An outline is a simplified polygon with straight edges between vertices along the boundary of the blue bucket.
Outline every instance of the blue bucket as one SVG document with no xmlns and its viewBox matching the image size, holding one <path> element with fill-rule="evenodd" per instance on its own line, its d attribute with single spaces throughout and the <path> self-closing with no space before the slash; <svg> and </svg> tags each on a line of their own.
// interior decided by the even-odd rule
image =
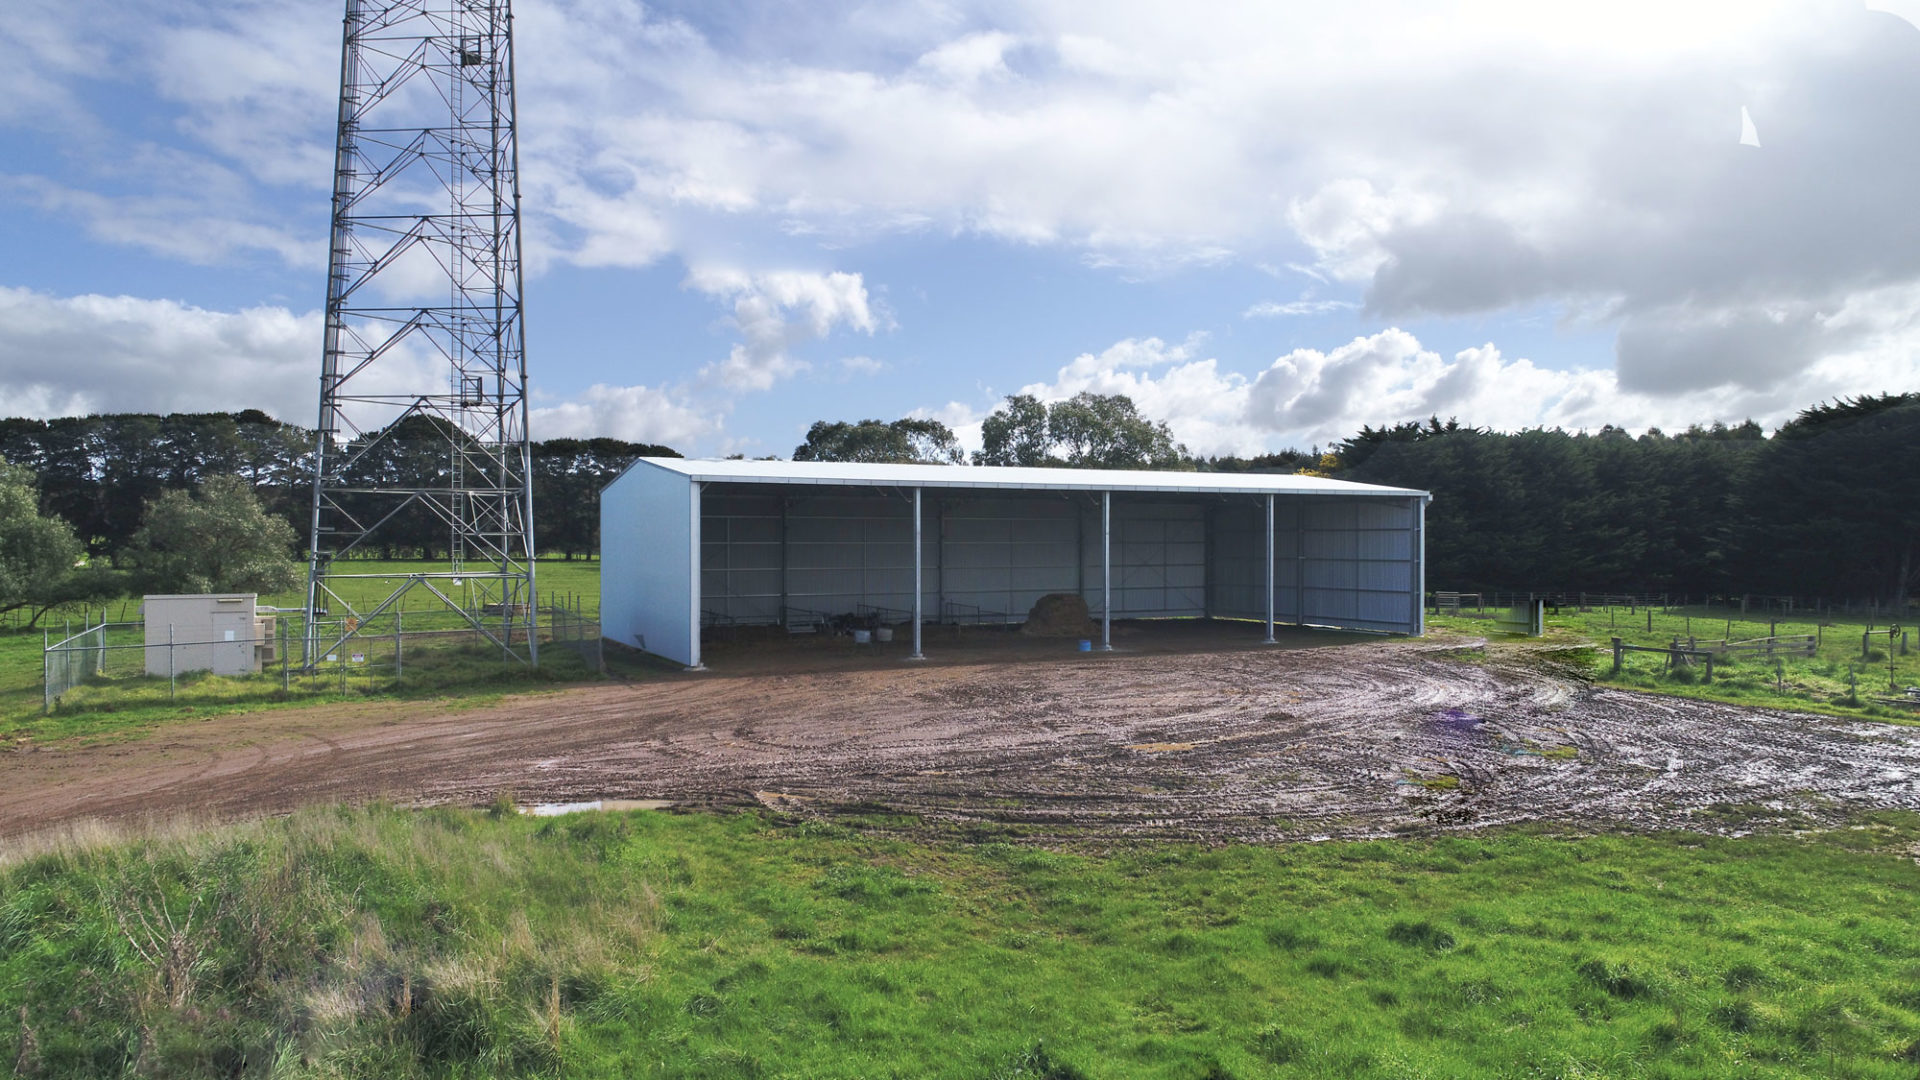
<svg viewBox="0 0 1920 1080">
<path fill-rule="evenodd" d="M 1092 642 L 1087 639 L 1081 639 L 1078 643 L 1078 651 L 1085 652 L 1092 652 Z"/>
</svg>

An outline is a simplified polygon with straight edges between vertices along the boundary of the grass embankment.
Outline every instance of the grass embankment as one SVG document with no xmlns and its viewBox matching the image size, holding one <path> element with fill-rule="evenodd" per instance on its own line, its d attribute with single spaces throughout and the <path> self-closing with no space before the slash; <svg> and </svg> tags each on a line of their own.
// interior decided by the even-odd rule
<svg viewBox="0 0 1920 1080">
<path fill-rule="evenodd" d="M 432 626 L 430 615 L 445 610 L 438 598 L 416 589 L 403 598 L 402 611 L 413 618 L 400 676 L 396 679 L 391 638 L 367 638 L 336 654 L 341 662 L 284 681 L 277 667 L 258 676 L 235 678 L 197 672 L 180 675 L 172 687 L 165 676 L 144 676 L 144 652 L 136 647 L 109 650 L 109 675 L 66 693 L 51 715 L 43 715 L 43 633 L 39 630 L 0 630 L 0 748 L 25 738 L 41 742 L 63 738 L 118 736 L 177 721 L 217 714 L 387 695 L 402 698 L 456 698 L 478 702 L 504 693 L 590 679 L 596 676 L 574 652 L 549 648 L 538 671 L 503 663 L 497 650 L 484 644 L 438 641 L 418 633 Z M 577 601 L 586 618 L 597 618 L 599 563 L 586 561 L 542 560 L 537 569 L 543 604 Z M 375 606 L 409 573 L 447 569 L 443 563 L 365 560 L 351 563 L 351 572 L 392 576 L 341 581 L 336 587 L 360 608 Z M 57 641 L 69 623 L 75 628 L 100 617 L 100 608 L 50 614 L 42 623 Z M 138 620 L 140 597 L 107 603 L 104 614 L 111 621 Z M 262 606 L 297 608 L 304 604 L 303 590 L 260 597 Z M 117 647 L 144 644 L 140 628 L 114 630 L 109 643 Z"/>
<path fill-rule="evenodd" d="M 1920 629 L 1907 623 L 1908 652 L 1903 654 L 1897 633 L 1889 646 L 1887 616 L 1756 617 L 1701 607 L 1579 611 L 1567 607 L 1547 618 L 1548 643 L 1590 645 L 1593 678 L 1610 684 L 1710 700 L 1900 722 L 1920 722 L 1920 708 L 1884 700 L 1920 683 Z M 1611 637 L 1619 636 L 1626 644 L 1666 648 L 1675 641 L 1748 640 L 1772 636 L 1813 635 L 1818 643 L 1815 656 L 1738 653 L 1715 656 L 1713 682 L 1705 682 L 1704 665 L 1669 667 L 1665 655 L 1627 652 L 1619 674 L 1612 671 Z M 1488 634 L 1492 624 L 1484 618 L 1429 616 L 1430 627 L 1443 632 Z M 1863 656 L 1862 633 L 1874 629 Z"/>
<path fill-rule="evenodd" d="M 1905 1077 L 1920 1069 L 1920 817 L 1889 814 L 1833 834 L 1724 840 L 1680 835 L 1567 838 L 1533 833 L 1268 848 L 1149 846 L 1081 856 L 996 844 L 918 843 L 749 815 L 591 814 L 539 821 L 504 812 L 327 810 L 196 834 L 70 846 L 0 868 L 0 1057 L 31 1077 L 232 1076 L 1065 1077 Z"/>
</svg>

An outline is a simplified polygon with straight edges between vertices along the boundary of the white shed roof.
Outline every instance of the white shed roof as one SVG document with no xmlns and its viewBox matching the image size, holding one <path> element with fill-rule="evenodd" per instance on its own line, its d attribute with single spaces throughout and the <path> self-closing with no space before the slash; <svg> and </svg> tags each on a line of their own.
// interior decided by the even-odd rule
<svg viewBox="0 0 1920 1080">
<path fill-rule="evenodd" d="M 1155 492 L 1201 494 L 1345 495 L 1354 496 L 1427 496 L 1427 492 L 1300 475 L 1078 469 L 1058 468 L 695 459 L 644 457 L 635 462 L 682 474 L 697 482 L 945 488 Z"/>
</svg>

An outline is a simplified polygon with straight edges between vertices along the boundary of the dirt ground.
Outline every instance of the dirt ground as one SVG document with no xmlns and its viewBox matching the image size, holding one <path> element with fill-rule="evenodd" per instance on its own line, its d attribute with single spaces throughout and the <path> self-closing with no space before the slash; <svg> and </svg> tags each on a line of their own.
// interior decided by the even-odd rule
<svg viewBox="0 0 1920 1080">
<path fill-rule="evenodd" d="M 1484 654 L 1466 639 L 1389 640 L 1294 632 L 1273 648 L 1243 625 L 1165 624 L 1120 626 L 1114 654 L 1076 652 L 1075 643 L 983 630 L 929 632 L 926 663 L 905 661 L 906 643 L 858 648 L 844 638 L 716 640 L 707 651 L 710 670 L 527 696 L 466 710 L 433 703 L 370 703 L 179 723 L 130 742 L 0 752 L 0 837 L 101 818 L 118 821 L 186 814 L 220 819 L 279 812 L 317 801 L 483 804 L 506 792 L 525 805 L 619 797 L 700 805 L 761 803 L 804 816 L 906 812 L 939 824 L 1058 840 L 1142 836 L 1266 841 L 1458 830 L 1539 819 L 1576 827 L 1683 828 L 1720 832 L 1836 821 L 1863 808 L 1920 808 L 1920 730 L 1623 692 L 1590 685 L 1537 646 L 1496 646 Z"/>
</svg>

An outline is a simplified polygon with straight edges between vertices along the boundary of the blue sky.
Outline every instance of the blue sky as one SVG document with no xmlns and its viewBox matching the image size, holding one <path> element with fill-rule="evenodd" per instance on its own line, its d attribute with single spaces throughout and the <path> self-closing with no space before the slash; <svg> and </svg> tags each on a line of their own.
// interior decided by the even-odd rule
<svg viewBox="0 0 1920 1080">
<path fill-rule="evenodd" d="M 1005 393 L 1126 392 L 1197 452 L 1239 453 L 1328 443 L 1357 428 L 1438 414 L 1489 427 L 1683 426 L 1692 421 L 1780 420 L 1817 399 L 1920 387 L 1920 237 L 1909 204 L 1920 177 L 1920 30 L 1896 15 L 1848 3 L 1394 3 L 1172 7 L 1155 3 L 663 4 L 601 0 L 521 0 L 516 4 L 535 436 L 608 434 L 703 453 L 789 454 L 812 420 L 935 415 L 968 438 Z M 340 0 L 16 0 L 0 37 L 0 414 L 260 408 L 309 423 L 315 407 Z"/>
</svg>

